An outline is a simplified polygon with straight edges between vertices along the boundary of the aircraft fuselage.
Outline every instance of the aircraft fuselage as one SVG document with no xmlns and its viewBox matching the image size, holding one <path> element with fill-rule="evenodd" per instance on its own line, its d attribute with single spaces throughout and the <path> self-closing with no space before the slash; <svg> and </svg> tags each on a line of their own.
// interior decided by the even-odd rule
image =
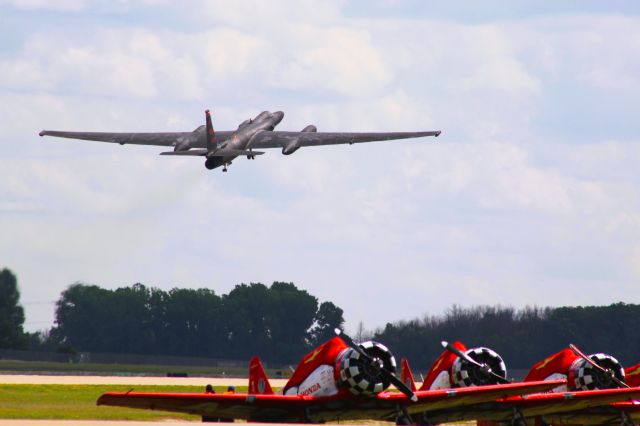
<svg viewBox="0 0 640 426">
<path fill-rule="evenodd" d="M 239 125 L 238 129 L 231 134 L 227 139 L 218 144 L 219 149 L 229 148 L 239 150 L 246 150 L 251 148 L 251 142 L 253 137 L 260 132 L 265 131 L 273 131 L 277 125 L 281 122 L 284 116 L 284 112 L 278 111 L 272 113 L 268 111 L 263 111 L 253 119 L 249 119 Z M 232 156 L 216 157 L 209 157 L 205 162 L 205 168 L 212 169 L 229 164 L 238 156 L 233 154 Z"/>
</svg>

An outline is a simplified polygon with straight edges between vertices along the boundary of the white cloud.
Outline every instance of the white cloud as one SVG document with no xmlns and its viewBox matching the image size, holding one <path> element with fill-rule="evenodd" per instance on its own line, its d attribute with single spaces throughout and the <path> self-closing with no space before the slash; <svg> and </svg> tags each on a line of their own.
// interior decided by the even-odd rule
<svg viewBox="0 0 640 426">
<path fill-rule="evenodd" d="M 38 88 L 43 89 L 52 88 L 49 82 L 46 74 L 39 63 L 35 61 L 24 59 L 17 59 L 11 60 L 0 61 L 0 77 L 1 85 L 6 88 L 19 89 L 31 89 Z"/>
<path fill-rule="evenodd" d="M 205 0 L 197 7 L 193 8 L 197 19 L 201 19 L 207 22 L 222 23 L 257 32 L 267 31 L 276 35 L 285 26 L 294 26 L 300 23 L 304 23 L 315 26 L 342 20 L 341 8 L 345 1 L 326 2 L 318 0 L 302 0 L 297 2 L 293 8 L 290 2 L 283 1 L 266 3 L 259 0 L 249 0 L 232 4 L 223 0 Z M 282 39 L 287 40 L 285 35 Z"/>
<path fill-rule="evenodd" d="M 496 26 L 482 26 L 467 28 L 458 28 L 460 33 L 462 46 L 466 50 L 465 55 L 475 63 L 465 68 L 464 73 L 460 81 L 461 90 L 495 90 L 515 94 L 523 95 L 536 94 L 540 89 L 540 83 L 538 79 L 530 74 L 516 56 L 508 30 L 501 29 Z"/>
<path fill-rule="evenodd" d="M 516 61 L 511 59 L 496 59 L 489 63 L 483 65 L 470 76 L 462 79 L 461 84 L 461 89 L 470 91 L 479 89 L 490 90 L 497 90 L 501 91 L 525 94 L 537 93 L 540 89 L 540 85 L 539 81 L 527 74 L 522 65 Z"/>
<path fill-rule="evenodd" d="M 325 89 L 349 96 L 368 95 L 378 92 L 392 79 L 381 54 L 372 46 L 367 32 L 341 28 L 319 29 L 312 30 L 300 28 L 296 35 L 300 47 L 294 57 L 288 61 L 272 78 L 272 84 L 276 87 L 281 87 L 291 89 Z"/>
<path fill-rule="evenodd" d="M 304 2 L 300 4 L 207 2 L 187 13 L 177 7 L 171 22 L 141 24 L 89 17 L 84 28 L 63 28 L 42 22 L 3 55 L 0 63 L 1 167 L 5 176 L 0 181 L 0 256 L 20 277 L 24 300 L 55 297 L 67 285 L 78 279 L 113 287 L 139 281 L 163 287 L 209 285 L 222 292 L 239 282 L 291 280 L 324 299 L 336 300 L 353 323 L 362 318 L 369 326 L 443 309 L 452 303 L 552 304 L 605 303 L 628 298 L 637 283 L 640 204 L 637 142 L 624 139 L 612 125 L 610 139 L 587 143 L 574 136 L 560 144 L 541 139 L 539 132 L 549 126 L 544 111 L 558 98 L 585 108 L 596 105 L 603 87 L 631 96 L 637 92 L 638 22 L 634 17 L 602 21 L 601 17 L 566 17 L 473 25 L 424 17 L 356 19 L 344 16 L 340 3 Z M 308 148 L 284 158 L 277 149 L 254 161 L 236 160 L 227 174 L 206 171 L 199 159 L 159 158 L 162 149 L 38 138 L 40 129 L 139 131 L 190 130 L 201 124 L 203 108 L 213 108 L 216 128 L 231 128 L 262 109 L 282 109 L 288 114 L 280 128 L 298 130 L 311 122 L 326 131 L 445 130 L 441 138 L 340 147 Z M 404 304 L 388 304 L 390 288 Z M 581 96 L 562 90 L 579 84 Z M 42 308 L 28 307 L 29 318 Z"/>
<path fill-rule="evenodd" d="M 45 0 L 0 0 L 0 4 L 8 4 L 18 9 L 33 10 L 37 10 L 41 9 L 46 10 L 75 11 L 83 10 L 87 4 L 86 0 L 57 0 L 53 2 Z"/>
</svg>

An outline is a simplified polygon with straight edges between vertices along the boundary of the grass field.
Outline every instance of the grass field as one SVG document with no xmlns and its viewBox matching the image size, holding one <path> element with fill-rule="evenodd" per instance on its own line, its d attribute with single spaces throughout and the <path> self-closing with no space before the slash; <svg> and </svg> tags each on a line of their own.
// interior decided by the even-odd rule
<svg viewBox="0 0 640 426">
<path fill-rule="evenodd" d="M 96 400 L 100 394 L 110 391 L 118 391 L 125 392 L 131 389 L 131 386 L 96 385 L 14 385 L 0 384 L 0 419 L 36 419 L 85 420 L 89 419 L 104 420 L 157 420 L 166 419 L 199 420 L 197 416 L 149 410 L 140 410 L 96 405 Z M 171 392 L 203 392 L 202 387 L 184 386 L 136 386 L 134 391 Z M 216 387 L 217 392 L 224 392 L 226 387 Z M 246 388 L 238 387 L 237 392 L 246 392 Z"/>
<path fill-rule="evenodd" d="M 124 392 L 130 390 L 131 386 L 95 385 L 16 385 L 0 384 L 0 419 L 51 420 L 121 420 L 144 421 L 183 420 L 198 422 L 202 419 L 198 416 L 158 411 L 105 406 L 97 406 L 96 401 L 99 395 L 107 391 Z M 202 387 L 186 386 L 136 386 L 134 391 L 165 392 L 202 392 Z M 365 420 L 367 421 L 350 421 L 336 422 L 332 424 L 359 425 L 388 425 L 392 423 L 386 422 Z M 475 426 L 475 422 L 457 422 L 449 425 L 466 426 Z M 223 386 L 215 386 L 216 392 L 224 392 L 227 388 Z M 247 387 L 236 387 L 238 392 L 247 392 Z"/>
</svg>

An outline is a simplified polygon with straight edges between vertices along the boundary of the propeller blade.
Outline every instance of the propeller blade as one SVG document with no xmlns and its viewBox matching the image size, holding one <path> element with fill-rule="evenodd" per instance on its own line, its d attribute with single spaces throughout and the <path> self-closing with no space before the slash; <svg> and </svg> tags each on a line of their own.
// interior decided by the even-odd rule
<svg viewBox="0 0 640 426">
<path fill-rule="evenodd" d="M 613 381 L 621 388 L 628 388 L 631 387 L 623 381 L 617 378 L 614 373 L 610 370 L 604 368 L 598 364 L 589 357 L 583 352 L 574 344 L 569 344 L 569 348 L 574 352 L 574 354 L 581 358 L 598 370 L 610 376 Z"/>
<path fill-rule="evenodd" d="M 606 369 L 605 369 L 590 358 L 575 345 L 573 344 L 569 344 L 569 348 L 574 352 L 574 354 L 583 359 L 588 363 L 598 370 L 603 371 L 601 372 L 606 372 Z"/>
<path fill-rule="evenodd" d="M 619 379 L 614 375 L 613 374 L 612 378 L 615 383 L 622 388 L 630 388 L 630 386 L 623 381 Z"/>
<path fill-rule="evenodd" d="M 350 336 L 346 335 L 341 329 L 335 328 L 334 330 L 335 334 L 341 338 L 345 343 L 357 352 L 368 361 L 373 362 L 373 358 L 368 355 L 363 349 L 352 340 Z"/>
<path fill-rule="evenodd" d="M 339 328 L 334 329 L 335 334 L 341 338 L 346 344 L 357 352 L 369 363 L 380 371 L 386 379 L 387 379 L 399 390 L 414 402 L 419 400 L 412 390 L 408 387 L 396 376 L 391 372 L 384 368 L 379 366 L 377 362 L 370 356 L 346 334 Z"/>
<path fill-rule="evenodd" d="M 467 362 L 478 367 L 478 368 L 482 368 L 483 365 L 479 363 L 475 360 L 451 344 L 445 341 L 442 341 L 441 344 L 446 350 L 448 350 Z"/>
<path fill-rule="evenodd" d="M 396 376 L 392 373 L 383 368 L 380 370 L 391 383 L 399 390 L 408 397 L 414 402 L 418 402 L 418 398 L 411 389 Z"/>
<path fill-rule="evenodd" d="M 442 341 L 441 344 L 445 349 L 453 353 L 465 361 L 477 367 L 480 371 L 489 376 L 493 377 L 498 383 L 505 384 L 510 383 L 507 379 L 499 375 L 492 371 L 490 367 L 486 364 L 482 364 L 478 362 L 465 353 L 446 341 Z"/>
</svg>

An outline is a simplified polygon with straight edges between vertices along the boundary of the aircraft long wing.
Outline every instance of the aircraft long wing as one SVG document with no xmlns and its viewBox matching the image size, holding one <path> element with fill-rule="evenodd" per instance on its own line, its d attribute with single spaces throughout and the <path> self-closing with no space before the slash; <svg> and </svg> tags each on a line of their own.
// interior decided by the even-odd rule
<svg viewBox="0 0 640 426">
<path fill-rule="evenodd" d="M 171 146 L 181 138 L 190 136 L 192 132 L 144 133 L 120 133 L 98 132 L 78 132 L 56 131 L 43 130 L 38 134 L 41 136 L 49 136 L 65 138 L 126 144 L 150 145 L 163 146 Z"/>
<path fill-rule="evenodd" d="M 64 138 L 84 140 L 126 144 L 162 146 L 173 146 L 178 142 L 185 139 L 192 139 L 195 137 L 194 132 L 158 132 L 136 133 L 108 132 L 80 132 L 60 131 L 44 130 L 39 133 L 40 136 L 50 136 Z M 233 132 L 229 131 L 217 131 L 216 135 L 220 140 L 224 140 L 230 136 Z"/>
<path fill-rule="evenodd" d="M 265 131 L 257 134 L 252 139 L 251 148 L 280 148 L 295 143 L 300 146 L 311 146 L 358 143 L 433 136 L 439 136 L 442 131 L 408 132 L 364 133 L 320 132 Z M 172 146 L 181 140 L 195 137 L 193 132 L 158 132 L 136 133 L 114 132 L 79 132 L 44 130 L 39 133 L 40 136 L 50 136 L 64 138 L 125 144 L 164 146 Z M 230 131 L 216 131 L 216 137 L 220 140 L 225 140 L 234 132 Z"/>
<path fill-rule="evenodd" d="M 300 147 L 309 146 L 361 143 L 366 142 L 383 141 L 399 139 L 414 138 L 430 136 L 439 136 L 442 131 L 406 132 L 364 133 L 324 132 L 317 132 L 265 131 L 255 135 L 252 140 L 250 146 L 253 148 L 275 148 L 284 147 L 294 143 Z"/>
<path fill-rule="evenodd" d="M 187 393 L 104 393 L 97 401 L 97 405 L 109 405 L 179 412 L 210 417 L 230 418 L 247 420 L 288 422 L 310 420 L 318 422 L 322 421 L 356 419 L 393 419 L 396 415 L 398 406 L 405 407 L 410 414 L 431 410 L 453 410 L 472 404 L 476 404 L 516 395 L 521 395 L 549 390 L 564 383 L 564 381 L 545 381 L 443 390 L 418 391 L 414 394 L 419 398 L 415 403 L 402 393 L 384 392 L 372 398 L 357 398 L 350 395 L 340 395 L 329 397 L 270 395 Z"/>
</svg>

